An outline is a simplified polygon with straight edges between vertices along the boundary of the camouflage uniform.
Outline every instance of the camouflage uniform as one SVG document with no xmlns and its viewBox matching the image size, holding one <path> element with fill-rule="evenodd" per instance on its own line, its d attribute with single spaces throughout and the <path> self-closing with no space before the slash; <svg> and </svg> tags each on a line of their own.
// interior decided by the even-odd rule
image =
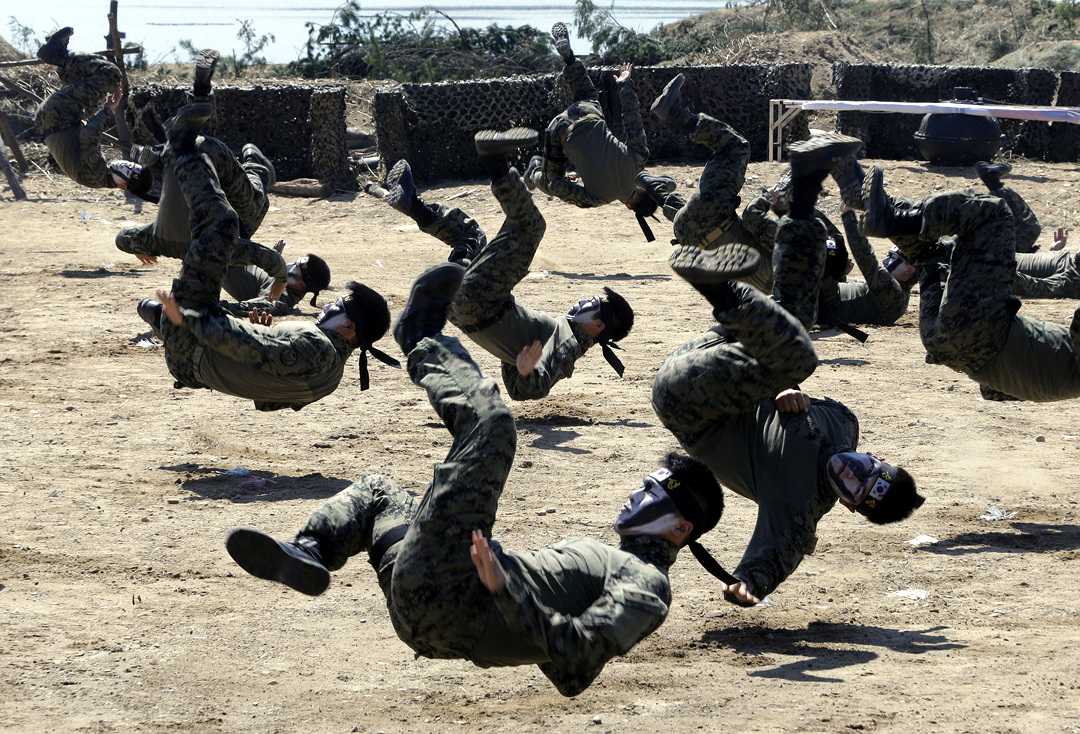
<svg viewBox="0 0 1080 734">
<path fill-rule="evenodd" d="M 226 314 L 218 307 L 221 285 L 237 239 L 238 219 L 221 188 L 210 156 L 204 152 L 175 154 L 168 146 L 164 153 L 190 208 L 192 242 L 179 274 L 173 283 L 173 293 L 184 310 L 182 323 L 176 326 L 163 314 L 160 326 L 167 364 L 179 387 L 206 388 L 254 401 L 258 410 L 275 410 L 290 407 L 296 410 L 334 391 L 341 380 L 345 363 L 355 347 L 343 336 L 306 323 L 293 322 L 265 327 L 247 323 Z"/>
<path fill-rule="evenodd" d="M 689 199 L 677 192 L 663 194 L 660 203 L 665 217 L 672 222 L 675 238 L 679 244 L 698 246 L 707 249 L 713 248 L 722 231 L 725 235 L 725 241 L 746 244 L 757 249 L 762 256 L 762 264 L 758 272 L 741 279 L 768 293 L 773 287 L 772 261 L 776 222 L 767 215 L 772 200 L 766 195 L 759 197 L 743 211 L 744 222 L 735 213 L 741 201 L 740 195 L 750 154 L 749 142 L 727 124 L 700 112 L 691 136 L 692 141 L 706 146 L 712 151 L 705 165 L 696 191 Z"/>
<path fill-rule="evenodd" d="M 295 313 L 297 305 L 306 294 L 287 286 L 277 301 L 269 301 L 269 295 L 276 280 L 261 268 L 254 265 L 242 266 L 233 265 L 228 268 L 221 287 L 236 301 L 221 301 L 218 305 L 236 316 L 246 316 L 254 309 L 278 317 Z"/>
<path fill-rule="evenodd" d="M 1077 266 L 1075 255 L 1066 251 L 1053 251 L 1045 253 L 1030 253 L 1020 254 L 1016 256 L 1017 265 L 1015 278 L 1013 282 L 1013 295 L 1023 299 L 1032 298 L 1055 298 L 1080 299 L 1080 270 Z"/>
<path fill-rule="evenodd" d="M 785 215 L 781 220 L 777 233 L 773 259 L 774 273 L 773 298 L 799 321 L 805 329 L 810 329 L 816 323 L 820 296 L 820 287 L 826 262 L 827 252 L 826 240 L 828 231 L 820 215 L 813 219 L 795 220 Z"/>
<path fill-rule="evenodd" d="M 449 310 L 449 320 L 477 344 L 502 361 L 502 377 L 510 398 L 516 400 L 538 399 L 546 396 L 557 381 L 572 376 L 575 363 L 594 343 L 582 325 L 562 316 L 551 316 L 518 304 L 512 293 L 512 288 L 528 274 L 530 264 L 546 229 L 546 224 L 520 176 L 513 170 L 492 184 L 492 190 L 507 216 L 497 235 L 473 258 Z M 533 372 L 525 378 L 517 370 L 516 359 L 522 348 L 537 340 L 543 343 L 543 353 Z"/>
<path fill-rule="evenodd" d="M 920 332 L 930 360 L 968 374 L 976 382 L 1022 400 L 1051 401 L 1080 396 L 1080 363 L 1077 358 L 1077 340 L 1080 336 L 1080 310 L 1075 314 L 1071 329 L 1055 323 L 1035 321 L 1015 313 L 1020 305 L 1011 296 L 1015 271 L 1012 215 L 1003 200 L 990 195 L 959 191 L 930 195 L 919 204 L 926 225 L 920 237 L 923 242 L 933 242 L 946 235 L 956 235 L 956 243 L 941 274 L 928 270 L 921 285 Z"/>
<path fill-rule="evenodd" d="M 761 264 L 757 272 L 740 280 L 755 286 L 764 293 L 769 294 L 773 288 L 773 255 L 779 220 L 771 213 L 772 199 L 768 192 L 764 192 L 752 200 L 744 209 L 741 216 L 741 224 L 743 231 L 749 235 L 747 243 L 756 249 L 761 256 Z"/>
<path fill-rule="evenodd" d="M 83 118 L 121 83 L 121 72 L 113 62 L 89 54 L 70 54 L 57 68 L 57 73 L 65 86 L 51 95 L 41 104 L 36 113 L 35 123 L 55 161 L 64 173 L 79 184 L 92 188 L 116 188 L 115 183 L 99 148 L 100 135 L 112 119 L 112 112 L 104 107 L 83 124 Z"/>
<path fill-rule="evenodd" d="M 208 136 L 198 136 L 195 149 L 207 156 L 217 173 L 219 184 L 232 208 L 239 217 L 239 239 L 234 248 L 231 265 L 257 265 L 281 283 L 287 279 L 286 264 L 279 253 L 249 239 L 258 228 L 268 210 L 269 171 L 259 163 L 250 161 L 240 164 L 223 142 Z M 157 217 L 153 223 L 120 231 L 116 237 L 116 248 L 128 253 L 184 259 L 192 238 L 190 223 L 191 214 L 174 170 L 166 157 Z"/>
<path fill-rule="evenodd" d="M 451 260 L 456 256 L 463 257 L 471 261 L 479 251 L 487 245 L 487 238 L 477 222 L 467 215 L 461 209 L 440 204 L 423 204 L 431 213 L 433 219 L 418 224 L 420 231 L 435 237 L 452 248 Z"/>
<path fill-rule="evenodd" d="M 713 312 L 721 325 L 677 349 L 661 366 L 652 385 L 652 403 L 656 414 L 689 454 L 705 463 L 723 485 L 758 504 L 757 523 L 748 547 L 733 575 L 747 583 L 750 592 L 761 599 L 774 590 L 815 547 L 817 522 L 837 501 L 823 474 L 824 464 L 832 454 L 857 448 L 859 422 L 842 404 L 829 399 L 813 400 L 809 413 L 781 413 L 773 400 L 780 391 L 793 387 L 814 372 L 818 362 L 810 339 L 803 325 L 771 299 L 745 284 L 735 285 L 740 304 L 735 309 Z M 785 217 L 780 234 L 792 224 Z"/>
<path fill-rule="evenodd" d="M 1032 253 L 1039 249 L 1035 243 L 1041 233 L 1041 225 L 1036 216 L 1021 196 L 1010 188 L 1004 186 L 990 192 L 992 196 L 997 196 L 1005 201 L 1013 215 L 1015 236 L 1015 253 Z"/>
<path fill-rule="evenodd" d="M 914 282 L 914 277 L 903 283 L 896 281 L 877 259 L 869 242 L 859 231 L 856 212 L 849 210 L 841 215 L 850 252 L 865 280 L 848 283 L 825 279 L 822 284 L 822 294 L 833 315 L 847 323 L 880 325 L 885 326 L 892 325 L 906 313 L 910 298 L 910 289 Z"/>
<path fill-rule="evenodd" d="M 569 85 L 573 101 L 566 111 L 555 117 L 546 130 L 547 140 L 543 166 L 532 173 L 529 183 L 545 193 L 582 208 L 598 207 L 616 200 L 627 203 L 636 191 L 635 177 L 643 169 L 649 155 L 639 103 L 630 79 L 617 83 L 622 111 L 622 122 L 628 143 L 624 143 L 612 134 L 606 123 L 596 90 L 580 60 L 576 60 L 564 68 L 564 78 Z M 567 161 L 573 165 L 582 183 L 573 183 L 566 178 Z"/>
<path fill-rule="evenodd" d="M 341 492 L 311 515 L 299 534 L 317 537 L 327 568 L 339 570 L 349 558 L 366 550 L 378 577 L 396 633 L 412 650 L 427 658 L 465 658 L 482 667 L 537 664 L 563 695 L 575 696 L 587 688 L 611 658 L 623 654 L 663 623 L 671 599 L 667 573 L 679 550 L 667 540 L 651 536 L 626 537 L 618 549 L 584 538 L 528 553 L 515 553 L 490 543 L 507 574 L 505 589 L 493 595 L 482 585 L 470 558 L 471 532 L 478 528 L 489 538 L 500 497 L 516 451 L 516 426 L 492 379 L 484 376 L 457 339 L 439 335 L 422 340 L 409 354 L 408 369 L 413 382 L 427 390 L 431 404 L 455 439 L 444 462 L 435 466 L 434 477 L 419 502 L 390 479 L 368 475 Z"/>
</svg>

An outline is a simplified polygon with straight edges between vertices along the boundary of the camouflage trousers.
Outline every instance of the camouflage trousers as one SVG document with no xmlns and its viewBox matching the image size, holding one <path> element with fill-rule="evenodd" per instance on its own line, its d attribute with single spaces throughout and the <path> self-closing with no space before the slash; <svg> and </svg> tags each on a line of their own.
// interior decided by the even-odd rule
<svg viewBox="0 0 1080 734">
<path fill-rule="evenodd" d="M 920 289 L 920 333 L 924 347 L 935 362 L 963 372 L 977 371 L 1004 347 L 1015 311 L 1010 304 L 1015 268 L 1012 214 L 1003 200 L 995 196 L 967 191 L 954 191 L 929 196 L 919 203 L 926 224 L 920 239 L 933 242 L 944 236 L 955 235 L 956 239 L 948 265 L 948 278 L 944 284 L 940 278 L 926 277 Z"/>
<path fill-rule="evenodd" d="M 428 224 L 420 225 L 419 230 L 436 238 L 451 247 L 451 258 L 461 256 L 471 260 L 487 245 L 487 237 L 476 221 L 464 213 L 461 209 L 440 204 L 428 204 L 427 207 L 433 211 L 435 220 Z"/>
<path fill-rule="evenodd" d="M 745 180 L 745 173 L 750 154 L 749 142 L 727 124 L 705 114 L 700 114 L 691 136 L 692 141 L 706 146 L 712 151 L 701 174 L 697 190 L 689 199 L 676 191 L 665 195 L 661 204 L 665 218 L 672 221 L 675 238 L 681 244 L 705 247 L 707 236 L 734 216 L 741 201 L 739 195 Z"/>
<path fill-rule="evenodd" d="M 805 329 L 810 329 L 816 323 L 821 283 L 827 255 L 826 239 L 828 231 L 820 218 L 796 220 L 784 215 L 778 226 L 773 257 L 774 280 L 773 289 L 773 298 L 802 324 Z"/>
<path fill-rule="evenodd" d="M 1028 253 L 1017 255 L 1017 268 L 1013 285 L 1013 295 L 1022 298 L 1059 298 L 1076 299 L 1080 298 L 1080 273 L 1074 255 L 1066 251 L 1061 251 L 1053 254 Z"/>
<path fill-rule="evenodd" d="M 226 144 L 212 137 L 200 136 L 197 140 L 196 149 L 207 157 L 215 171 L 221 188 L 229 204 L 239 218 L 238 232 L 242 236 L 235 253 L 237 259 L 232 264 L 257 264 L 255 249 L 263 246 L 248 240 L 258 229 L 268 210 L 269 170 L 255 162 L 239 163 Z M 116 248 L 127 253 L 184 259 L 191 243 L 163 239 L 154 235 L 155 225 L 149 224 L 119 231 L 115 239 Z M 162 203 L 173 199 L 166 190 L 180 185 L 174 170 L 167 167 L 162 183 Z M 159 212 L 159 216 L 167 215 Z"/>
<path fill-rule="evenodd" d="M 546 229 L 546 222 L 533 201 L 532 196 L 516 171 L 512 169 L 507 175 L 492 183 L 492 191 L 503 210 L 505 219 L 497 235 L 480 250 L 466 270 L 463 280 L 450 306 L 448 317 L 450 322 L 466 333 L 482 329 L 485 325 L 496 321 L 514 301 L 512 290 L 528 273 L 530 265 Z"/>
<path fill-rule="evenodd" d="M 166 165 L 171 165 L 190 211 L 192 241 L 178 275 L 173 284 L 173 293 L 184 308 L 207 309 L 217 305 L 226 269 L 230 265 L 238 238 L 239 219 L 222 189 L 214 164 L 208 155 L 202 151 L 178 153 L 167 147 L 165 154 Z"/>
<path fill-rule="evenodd" d="M 572 101 L 566 110 L 552 119 L 545 131 L 544 161 L 542 167 L 530 173 L 529 183 L 548 195 L 583 208 L 597 207 L 609 203 L 589 194 L 584 186 L 570 181 L 566 176 L 569 161 L 564 149 L 567 138 L 575 124 L 587 119 L 604 119 L 603 110 L 595 87 L 580 59 L 564 67 L 563 78 L 569 86 Z M 646 136 L 637 98 L 630 83 L 620 84 L 620 101 L 623 108 L 623 123 L 628 147 L 637 157 L 639 166 L 644 167 L 649 155 Z"/>
<path fill-rule="evenodd" d="M 341 568 L 348 558 L 367 550 L 387 602 L 392 622 L 400 638 L 420 655 L 433 658 L 469 658 L 493 608 L 492 596 L 481 584 L 470 558 L 471 532 L 479 528 L 488 538 L 496 516 L 498 502 L 516 452 L 516 429 L 512 415 L 501 399 L 495 381 L 483 375 L 457 339 L 441 335 L 422 340 L 409 355 L 408 369 L 413 382 L 427 390 L 431 404 L 454 438 L 446 459 L 435 467 L 433 479 L 418 502 L 398 485 L 384 476 L 367 476 L 336 495 L 311 515 L 298 534 L 316 536 L 327 551 L 327 565 L 332 571 Z M 409 526 L 401 539 L 381 549 L 390 533 L 399 534 L 402 525 Z M 383 551 L 380 558 L 373 557 L 376 547 Z"/>
<path fill-rule="evenodd" d="M 1021 196 L 1009 187 L 1003 187 L 989 193 L 999 197 L 1006 202 L 1013 216 L 1015 236 L 1015 253 L 1029 253 L 1034 252 L 1038 249 L 1035 243 L 1041 233 L 1041 225 L 1036 216 Z"/>
<path fill-rule="evenodd" d="M 733 310 L 713 312 L 723 329 L 709 331 L 685 344 L 668 357 L 657 372 L 652 385 L 652 405 L 657 416 L 683 445 L 692 445 L 708 429 L 801 382 L 816 369 L 818 361 L 807 331 L 792 315 L 752 286 L 740 283 L 735 285 L 741 303 Z"/>
<path fill-rule="evenodd" d="M 848 210 L 841 215 L 850 253 L 865 281 L 875 303 L 880 309 L 884 321 L 893 323 L 906 313 L 909 302 L 909 295 L 901 284 L 888 273 L 878 260 L 868 239 L 859 232 L 857 214 L 852 210 Z M 839 304 L 833 309 L 843 319 L 842 309 Z"/>
<path fill-rule="evenodd" d="M 121 83 L 121 72 L 115 64 L 98 56 L 86 54 L 71 54 L 56 70 L 64 86 L 46 99 L 36 111 L 35 124 L 44 137 L 52 130 L 69 125 L 78 124 L 91 115 L 97 112 L 104 99 Z M 93 150 L 97 151 L 97 142 L 95 138 Z"/>
</svg>

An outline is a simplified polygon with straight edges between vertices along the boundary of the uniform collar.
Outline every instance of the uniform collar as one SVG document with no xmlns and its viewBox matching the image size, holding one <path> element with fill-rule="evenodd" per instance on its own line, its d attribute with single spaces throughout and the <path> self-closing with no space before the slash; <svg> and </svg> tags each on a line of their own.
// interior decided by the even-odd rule
<svg viewBox="0 0 1080 734">
<path fill-rule="evenodd" d="M 674 563 L 680 548 L 668 539 L 653 535 L 626 535 L 620 537 L 619 549 L 629 553 L 652 565 L 665 570 Z"/>
</svg>

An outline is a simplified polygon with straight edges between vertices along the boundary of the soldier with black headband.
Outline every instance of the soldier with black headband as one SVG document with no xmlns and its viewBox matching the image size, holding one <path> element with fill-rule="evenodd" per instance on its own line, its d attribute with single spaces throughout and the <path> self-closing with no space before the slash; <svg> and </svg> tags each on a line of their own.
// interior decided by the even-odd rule
<svg viewBox="0 0 1080 734">
<path fill-rule="evenodd" d="M 679 348 L 661 365 L 652 385 L 652 403 L 656 414 L 691 456 L 705 463 L 722 484 L 758 505 L 757 522 L 749 544 L 731 579 L 720 585 L 728 601 L 742 605 L 753 605 L 777 588 L 815 547 L 817 523 L 838 501 L 878 525 L 903 519 L 924 502 L 909 474 L 871 454 L 858 452 L 859 422 L 850 410 L 831 398 L 813 399 L 795 386 L 815 372 L 818 360 L 804 324 L 776 302 L 749 285 L 734 280 L 758 267 L 758 254 L 747 245 L 731 244 L 707 251 L 683 244 L 671 255 L 672 268 L 709 301 L 719 325 Z M 811 139 L 794 152 L 795 183 L 790 212 L 779 221 L 776 247 L 784 253 L 798 247 L 824 253 L 825 228 L 812 214 L 817 192 L 804 184 L 808 179 L 822 181 L 834 156 L 829 147 L 844 148 L 844 143 Z M 803 302 L 817 289 L 808 283 Z M 787 280 L 781 269 L 777 280 Z"/>
<path fill-rule="evenodd" d="M 69 53 L 68 41 L 74 30 L 66 26 L 51 35 L 37 53 L 39 59 L 57 67 L 57 73 L 64 85 L 41 104 L 35 115 L 35 124 L 56 163 L 66 175 L 79 184 L 92 188 L 119 188 L 146 199 L 155 179 L 151 170 L 131 161 L 119 160 L 107 164 L 100 151 L 100 138 L 121 100 L 121 72 L 113 62 L 94 55 Z M 96 108 L 102 98 L 112 93 L 104 107 L 84 121 L 89 111 Z"/>
<path fill-rule="evenodd" d="M 552 29 L 556 49 L 565 62 L 563 78 L 569 86 L 572 101 L 566 110 L 553 119 L 545 132 L 544 156 L 534 156 L 524 174 L 527 185 L 582 208 L 597 207 L 618 200 L 630 207 L 634 205 L 636 188 L 635 178 L 648 160 L 649 154 L 639 103 L 631 79 L 632 66 L 624 63 L 615 79 L 621 104 L 623 128 L 627 139 L 625 143 L 615 137 L 608 127 L 596 90 L 584 66 L 571 49 L 567 25 L 557 22 Z M 573 164 L 580 183 L 568 180 L 567 165 Z"/>
<path fill-rule="evenodd" d="M 297 305 L 306 294 L 311 293 L 310 305 L 317 308 L 317 298 L 320 292 L 330 286 L 330 270 L 324 259 L 310 253 L 287 266 L 288 280 L 283 293 L 275 300 L 270 300 L 276 285 L 275 279 L 255 265 L 228 267 L 222 287 L 235 301 L 222 301 L 221 306 L 235 315 L 248 315 L 253 309 L 277 317 L 293 313 Z M 286 244 L 282 239 L 273 248 L 280 253 Z"/>
<path fill-rule="evenodd" d="M 622 296 L 606 286 L 600 294 L 579 300 L 565 316 L 552 316 L 521 305 L 511 291 L 526 275 L 547 226 L 520 175 L 508 166 L 507 157 L 519 148 L 534 144 L 538 133 L 520 127 L 506 132 L 484 131 L 477 133 L 476 150 L 492 177 L 491 189 L 506 215 L 498 234 L 489 241 L 477 223 L 459 210 L 424 203 L 417 194 L 407 161 L 400 161 L 390 170 L 385 183 L 385 199 L 396 209 L 412 217 L 426 231 L 451 246 L 451 261 L 466 265 L 463 283 L 451 303 L 449 319 L 474 342 L 502 361 L 502 374 L 509 398 L 516 400 L 543 399 L 559 380 L 572 376 L 575 364 L 593 344 L 600 344 L 605 358 L 621 376 L 624 367 L 613 351 L 633 326 L 634 311 Z"/>
<path fill-rule="evenodd" d="M 160 302 L 143 299 L 137 310 L 164 342 L 166 362 L 179 387 L 205 388 L 253 400 L 258 410 L 298 409 L 336 390 L 348 358 L 355 349 L 360 349 L 361 390 L 367 387 L 366 351 L 390 364 L 396 362 L 372 346 L 389 328 L 389 310 L 384 298 L 368 287 L 351 281 L 347 286 L 349 293 L 327 307 L 315 325 L 303 322 L 273 323 L 272 316 L 252 311 L 249 324 L 228 314 L 218 306 L 222 281 L 237 240 L 238 218 L 221 189 L 211 158 L 195 144 L 199 129 L 209 115 L 208 105 L 193 105 L 183 109 L 175 120 L 163 155 L 166 165 L 173 167 L 191 213 L 192 243 L 171 292 L 158 291 Z"/>
<path fill-rule="evenodd" d="M 624 654 L 663 624 L 671 603 L 669 570 L 682 546 L 698 547 L 697 538 L 715 526 L 723 511 L 722 491 L 706 467 L 682 454 L 669 454 L 629 497 L 615 520 L 618 548 L 582 537 L 530 552 L 512 552 L 490 538 L 498 503 L 515 456 L 517 428 L 494 380 L 484 375 L 458 340 L 442 334 L 448 308 L 464 273 L 458 264 L 444 262 L 420 275 L 393 332 L 407 358 L 409 376 L 422 389 L 454 439 L 444 462 L 436 465 L 433 479 L 418 499 L 386 476 L 366 475 L 311 514 L 292 541 L 282 542 L 251 528 L 235 528 L 225 541 L 229 554 L 246 572 L 310 595 L 321 594 L 350 558 L 365 552 L 386 600 L 391 622 L 399 638 L 421 657 L 468 660 L 483 668 L 536 664 L 562 695 L 574 697 L 588 688 L 611 659 Z"/>
<path fill-rule="evenodd" d="M 1076 310 L 1070 326 L 1030 319 L 1017 313 L 1022 303 L 1012 295 L 1016 273 L 1014 217 L 1006 202 L 996 196 L 966 191 L 935 193 L 902 210 L 896 207 L 884 189 L 882 168 L 874 166 L 866 175 L 863 193 L 866 209 L 861 226 L 866 235 L 894 239 L 905 257 L 920 266 L 920 335 L 930 364 L 942 364 L 965 374 L 984 387 L 1023 400 L 1046 402 L 1080 397 L 1080 309 Z M 942 245 L 942 238 L 956 237 L 950 249 Z"/>
</svg>

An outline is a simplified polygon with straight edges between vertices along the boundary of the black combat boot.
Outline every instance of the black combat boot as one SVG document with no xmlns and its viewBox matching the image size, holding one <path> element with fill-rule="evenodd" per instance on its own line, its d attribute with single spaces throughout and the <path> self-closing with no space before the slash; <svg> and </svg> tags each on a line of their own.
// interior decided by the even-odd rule
<svg viewBox="0 0 1080 734">
<path fill-rule="evenodd" d="M 448 308 L 461 283 L 465 269 L 456 263 L 446 262 L 432 267 L 422 273 L 413 284 L 409 298 L 393 328 L 393 335 L 395 340 L 407 356 L 422 339 L 439 334 L 445 326 Z"/>
<path fill-rule="evenodd" d="M 250 528 L 236 528 L 229 533 L 226 542 L 227 551 L 234 561 L 250 574 L 258 578 L 278 582 L 306 595 L 317 596 L 324 592 L 329 585 L 330 577 L 319 548 L 319 541 L 311 536 L 298 536 L 294 541 L 287 543 L 281 542 L 266 534 Z"/>
<path fill-rule="evenodd" d="M 196 139 L 206 121 L 210 118 L 214 107 L 206 102 L 184 106 L 177 114 L 173 121 L 168 134 L 170 147 L 177 153 L 194 152 Z"/>
<path fill-rule="evenodd" d="M 862 196 L 866 211 L 860 220 L 860 233 L 867 237 L 880 237 L 885 238 L 917 235 L 922 231 L 923 222 L 921 209 L 914 208 L 905 210 L 898 210 L 893 205 L 884 189 L 883 172 L 880 166 L 875 165 L 867 172 L 862 189 Z"/>
<path fill-rule="evenodd" d="M 682 105 L 681 90 L 685 80 L 684 74 L 680 73 L 669 81 L 660 94 L 653 102 L 650 108 L 651 113 L 659 119 L 692 131 L 698 120 L 697 115 Z"/>
<path fill-rule="evenodd" d="M 1001 162 L 997 163 L 992 163 L 980 161 L 975 164 L 974 168 L 977 175 L 989 191 L 993 192 L 1003 187 L 1001 177 L 1011 172 L 1012 168 L 1008 163 Z"/>
<path fill-rule="evenodd" d="M 68 40 L 73 35 L 74 31 L 72 27 L 63 27 L 47 37 L 45 44 L 40 47 L 37 53 L 38 58 L 48 64 L 59 66 L 63 64 L 69 56 L 68 47 Z"/>
<path fill-rule="evenodd" d="M 210 96 L 212 88 L 212 77 L 220 56 L 219 52 L 213 49 L 204 49 L 199 51 L 195 65 L 193 93 L 196 98 L 205 98 Z"/>
<path fill-rule="evenodd" d="M 272 163 L 254 143 L 248 143 L 243 146 L 240 159 L 242 163 L 253 162 L 263 166 L 268 170 L 268 188 L 273 186 L 277 183 L 276 169 Z"/>
</svg>

